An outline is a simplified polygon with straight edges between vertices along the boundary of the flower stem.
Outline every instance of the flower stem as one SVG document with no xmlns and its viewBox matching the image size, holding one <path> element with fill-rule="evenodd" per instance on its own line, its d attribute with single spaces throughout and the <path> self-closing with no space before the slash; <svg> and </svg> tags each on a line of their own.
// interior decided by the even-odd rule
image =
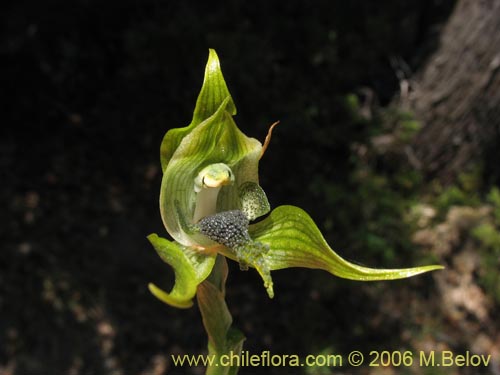
<svg viewBox="0 0 500 375">
<path fill-rule="evenodd" d="M 238 371 L 237 363 L 221 363 L 221 356 L 226 355 L 224 359 L 230 359 L 236 355 L 240 355 L 245 338 L 241 332 L 231 326 L 232 322 L 232 317 L 227 306 L 225 299 L 225 286 L 228 270 L 227 262 L 225 258 L 219 255 L 211 274 L 205 281 L 198 286 L 197 295 L 198 305 L 201 313 L 204 326 L 208 336 L 208 348 L 209 356 L 214 358 L 214 366 L 207 366 L 206 375 L 236 375 Z"/>
</svg>

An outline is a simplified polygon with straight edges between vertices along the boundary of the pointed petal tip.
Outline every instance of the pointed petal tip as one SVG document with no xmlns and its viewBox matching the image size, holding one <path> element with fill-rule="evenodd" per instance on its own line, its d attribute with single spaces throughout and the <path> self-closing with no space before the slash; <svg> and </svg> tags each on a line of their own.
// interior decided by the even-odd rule
<svg viewBox="0 0 500 375">
<path fill-rule="evenodd" d="M 215 50 L 213 49 L 209 49 L 209 53 L 208 60 L 206 67 L 207 72 L 215 72 L 220 70 L 220 64 L 218 56 Z"/>
<path fill-rule="evenodd" d="M 159 236 L 155 233 L 152 233 L 146 236 L 146 237 L 150 242 L 154 240 L 154 239 L 158 237 Z"/>
<path fill-rule="evenodd" d="M 148 286 L 149 291 L 158 299 L 162 302 L 174 307 L 186 309 L 193 306 L 193 300 L 181 300 L 172 296 L 156 286 L 152 283 L 149 283 Z"/>
<path fill-rule="evenodd" d="M 446 267 L 441 265 L 430 265 L 428 266 L 423 266 L 424 270 L 423 272 L 428 272 L 433 271 L 446 269 Z"/>
<path fill-rule="evenodd" d="M 412 277 L 423 274 L 429 272 L 440 270 L 444 269 L 445 267 L 441 265 L 426 265 L 428 266 L 423 266 L 410 268 L 406 269 L 399 269 L 387 270 L 387 277 L 380 279 L 376 277 L 371 279 L 370 281 L 374 281 L 386 279 L 387 280 L 391 280 L 402 279 Z M 373 270 L 376 271 L 376 269 Z"/>
</svg>

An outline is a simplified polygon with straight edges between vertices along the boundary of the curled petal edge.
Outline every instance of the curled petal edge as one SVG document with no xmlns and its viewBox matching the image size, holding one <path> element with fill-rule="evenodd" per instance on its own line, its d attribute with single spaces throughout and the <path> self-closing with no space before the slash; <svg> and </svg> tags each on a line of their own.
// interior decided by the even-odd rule
<svg viewBox="0 0 500 375">
<path fill-rule="evenodd" d="M 175 284 L 169 294 L 150 282 L 148 286 L 151 293 L 161 301 L 169 305 L 179 308 L 190 308 L 193 304 L 193 298 L 195 297 L 198 285 L 204 281 L 209 275 L 215 263 L 216 254 L 208 254 L 185 247 L 175 242 L 164 239 L 155 234 L 152 234 L 147 237 L 163 261 L 170 265 L 173 269 L 175 274 Z"/>
</svg>

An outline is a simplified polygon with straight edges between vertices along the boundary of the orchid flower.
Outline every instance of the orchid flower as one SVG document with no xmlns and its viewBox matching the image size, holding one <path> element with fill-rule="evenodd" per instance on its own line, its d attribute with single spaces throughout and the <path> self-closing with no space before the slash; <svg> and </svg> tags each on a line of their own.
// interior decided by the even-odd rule
<svg viewBox="0 0 500 375">
<path fill-rule="evenodd" d="M 399 269 L 373 269 L 354 264 L 344 259 L 331 249 L 311 217 L 303 210 L 294 206 L 279 206 L 270 212 L 270 206 L 264 191 L 259 184 L 258 165 L 271 137 L 272 127 L 264 144 L 243 134 L 234 122 L 236 108 L 222 74 L 218 57 L 214 50 L 210 50 L 203 85 L 198 98 L 191 123 L 185 127 L 172 129 L 167 132 L 161 144 L 161 162 L 163 174 L 160 196 L 160 211 L 164 225 L 173 242 L 152 233 L 148 238 L 162 259 L 172 267 L 175 273 L 175 284 L 168 294 L 153 284 L 149 284 L 150 291 L 163 302 L 179 308 L 190 308 L 199 286 L 210 274 L 216 262 L 216 256 L 220 254 L 239 263 L 242 270 L 253 268 L 259 273 L 270 298 L 274 297 L 274 292 L 271 271 L 292 267 L 301 267 L 324 270 L 336 276 L 348 279 L 364 281 L 400 279 L 443 268 L 438 265 Z"/>
</svg>

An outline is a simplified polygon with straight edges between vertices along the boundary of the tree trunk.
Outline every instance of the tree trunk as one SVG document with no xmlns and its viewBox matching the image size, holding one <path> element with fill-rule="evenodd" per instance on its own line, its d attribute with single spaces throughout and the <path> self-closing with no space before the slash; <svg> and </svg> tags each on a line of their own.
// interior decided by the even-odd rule
<svg viewBox="0 0 500 375">
<path fill-rule="evenodd" d="M 424 126 L 414 140 L 413 149 L 425 173 L 430 177 L 436 177 L 446 184 L 453 181 L 457 174 L 470 164 L 491 160 L 492 156 L 497 158 L 493 162 L 495 167 L 499 164 L 500 100 L 500 0 L 459 0 L 448 21 L 441 33 L 439 46 L 418 74 L 414 92 L 410 99 L 410 105 Z"/>
</svg>

